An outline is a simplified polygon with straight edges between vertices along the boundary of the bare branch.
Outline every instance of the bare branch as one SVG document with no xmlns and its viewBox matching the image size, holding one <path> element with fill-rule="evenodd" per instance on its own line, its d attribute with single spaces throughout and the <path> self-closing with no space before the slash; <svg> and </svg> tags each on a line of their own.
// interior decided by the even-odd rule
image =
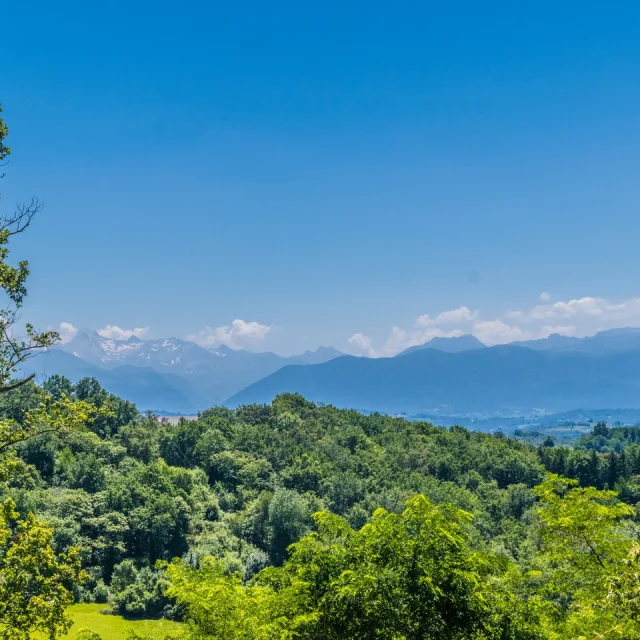
<svg viewBox="0 0 640 640">
<path fill-rule="evenodd" d="M 43 210 L 43 205 L 37 198 L 33 197 L 29 203 L 24 205 L 17 205 L 16 211 L 10 216 L 5 218 L 0 221 L 0 231 L 5 231 L 9 230 L 9 236 L 21 233 L 26 230 L 31 223 L 36 214 Z"/>
</svg>

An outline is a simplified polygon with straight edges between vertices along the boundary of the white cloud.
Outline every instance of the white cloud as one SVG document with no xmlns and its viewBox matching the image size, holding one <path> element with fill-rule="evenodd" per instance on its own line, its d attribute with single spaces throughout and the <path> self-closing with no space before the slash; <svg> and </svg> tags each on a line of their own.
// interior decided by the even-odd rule
<svg viewBox="0 0 640 640">
<path fill-rule="evenodd" d="M 234 319 L 230 326 L 222 326 L 214 328 L 207 327 L 195 334 L 187 336 L 187 339 L 197 344 L 206 348 L 211 348 L 223 344 L 235 349 L 255 347 L 260 341 L 264 340 L 273 327 L 272 325 L 266 325 L 256 322 L 246 322 L 240 319 Z"/>
<path fill-rule="evenodd" d="M 553 334 L 557 334 L 567 336 L 575 336 L 577 332 L 577 328 L 571 325 L 565 326 L 560 325 L 554 326 L 545 325 L 543 328 L 543 333 L 547 335 L 543 336 L 546 337 Z"/>
<path fill-rule="evenodd" d="M 97 333 L 103 337 L 115 340 L 126 340 L 133 336 L 143 339 L 148 333 L 149 327 L 126 329 L 120 327 L 116 325 L 109 325 L 97 330 Z"/>
<path fill-rule="evenodd" d="M 353 355 L 372 357 L 377 357 L 377 352 L 373 349 L 371 338 L 361 333 L 356 333 L 347 340 L 348 346 L 347 351 Z"/>
<path fill-rule="evenodd" d="M 60 337 L 60 341 L 63 343 L 66 343 L 73 339 L 76 334 L 78 330 L 72 323 L 66 322 L 61 322 L 57 331 Z"/>
<path fill-rule="evenodd" d="M 474 322 L 479 316 L 479 311 L 471 311 L 466 305 L 455 309 L 444 311 L 434 316 L 424 314 L 416 318 L 412 328 L 407 329 L 397 326 L 392 327 L 390 334 L 382 348 L 378 351 L 370 345 L 369 349 L 373 357 L 378 356 L 392 356 L 410 347 L 424 344 L 430 340 L 437 337 L 447 338 L 460 336 L 470 332 Z"/>
<path fill-rule="evenodd" d="M 525 331 L 516 325 L 509 325 L 499 319 L 487 321 L 481 321 L 474 324 L 472 332 L 480 341 L 489 346 L 517 341 L 528 340 L 537 337 L 529 331 Z"/>
<path fill-rule="evenodd" d="M 613 302 L 601 297 L 583 297 L 565 301 L 561 301 L 551 304 L 534 306 L 531 310 L 522 314 L 523 319 L 530 322 L 545 320 L 556 320 L 571 319 L 575 321 L 582 321 L 603 329 L 640 323 L 640 298 L 632 298 L 619 302 Z"/>
<path fill-rule="evenodd" d="M 407 329 L 397 326 L 393 326 L 388 337 L 381 348 L 377 348 L 368 337 L 358 333 L 349 339 L 350 346 L 360 348 L 360 355 L 381 356 L 392 356 L 409 347 L 423 344 L 435 337 L 453 337 L 470 333 L 489 346 L 499 344 L 547 337 L 552 334 L 583 337 L 607 329 L 623 327 L 640 327 L 640 296 L 617 302 L 600 297 L 584 297 L 550 303 L 550 294 L 543 292 L 539 297 L 544 304 L 537 304 L 528 309 L 510 310 L 497 317 L 483 317 L 479 311 L 471 311 L 466 305 L 434 315 L 424 314 L 417 317 L 412 327 Z"/>
<path fill-rule="evenodd" d="M 473 321 L 478 317 L 479 313 L 478 311 L 472 311 L 465 306 L 462 306 L 456 309 L 446 311 L 439 313 L 434 319 L 428 314 L 421 315 L 417 318 L 415 324 L 417 326 L 434 326 L 446 324 L 459 324 Z"/>
</svg>

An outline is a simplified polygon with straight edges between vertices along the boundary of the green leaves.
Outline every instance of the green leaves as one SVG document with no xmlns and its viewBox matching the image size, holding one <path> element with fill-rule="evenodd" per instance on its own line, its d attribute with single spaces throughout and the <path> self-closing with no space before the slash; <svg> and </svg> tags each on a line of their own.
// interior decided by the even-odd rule
<svg viewBox="0 0 640 640">
<path fill-rule="evenodd" d="M 621 529 L 622 520 L 635 515 L 634 508 L 617 500 L 617 494 L 613 491 L 603 491 L 590 487 L 583 488 L 577 487 L 577 481 L 565 479 L 552 475 L 534 491 L 542 502 L 537 514 L 541 523 L 541 536 L 546 545 L 546 553 L 551 560 L 560 564 L 569 562 L 579 569 L 575 574 L 602 575 L 610 571 L 612 567 L 617 565 L 629 550 L 631 542 Z"/>
<path fill-rule="evenodd" d="M 82 580 L 78 548 L 71 548 L 67 554 L 55 555 L 52 548 L 52 529 L 40 522 L 31 514 L 21 521 L 12 500 L 7 500 L 2 504 L 0 516 L 0 622 L 3 628 L 3 637 L 21 640 L 28 640 L 33 631 L 41 631 L 52 637 L 67 630 L 71 624 L 64 614 L 65 606 L 73 600 L 70 590 L 71 584 Z"/>
<path fill-rule="evenodd" d="M 180 604 L 186 608 L 191 625 L 190 630 L 193 637 L 230 640 L 268 640 L 291 637 L 285 628 L 286 622 L 274 614 L 274 591 L 268 587 L 254 586 L 243 586 L 239 575 L 225 576 L 223 565 L 212 558 L 203 559 L 199 570 L 197 570 L 177 560 L 166 566 L 166 572 L 171 584 L 167 591 L 167 595 L 177 599 Z"/>
<path fill-rule="evenodd" d="M 636 513 L 632 507 L 619 501 L 615 492 L 598 490 L 592 487 L 579 488 L 576 481 L 552 475 L 534 491 L 541 500 L 537 512 L 542 549 L 535 561 L 539 569 L 532 583 L 533 595 L 540 603 L 543 621 L 550 638 L 595 638 L 606 637 L 631 639 L 639 637 L 640 629 L 635 619 L 633 582 L 637 579 L 634 545 L 627 529 L 628 520 Z"/>
<path fill-rule="evenodd" d="M 0 116 L 0 162 L 4 160 L 10 153 L 11 151 L 9 147 L 5 146 L 4 141 L 9 132 L 8 128 L 2 116 Z M 0 114 L 2 114 L 2 105 L 0 105 Z"/>
<path fill-rule="evenodd" d="M 533 530 L 541 547 L 525 575 L 511 560 L 474 549 L 471 538 L 473 519 L 470 513 L 447 504 L 435 505 L 420 494 L 408 500 L 402 514 L 378 508 L 362 528 L 354 531 L 345 519 L 325 511 L 314 514 L 315 530 L 289 547 L 289 558 L 281 568 L 267 568 L 257 574 L 249 584 L 243 584 L 240 575 L 226 575 L 223 563 L 208 558 L 199 570 L 176 561 L 166 571 L 172 582 L 171 593 L 185 608 L 192 622 L 191 632 L 194 638 L 296 638 L 302 640 L 341 640 L 345 638 L 403 640 L 526 640 L 594 640 L 598 638 L 640 639 L 640 545 L 634 543 L 626 526 L 635 509 L 617 500 L 616 492 L 577 487 L 577 482 L 552 475 L 534 491 L 539 500 Z"/>
<path fill-rule="evenodd" d="M 290 547 L 290 557 L 282 569 L 266 568 L 249 584 L 243 585 L 239 575 L 225 576 L 223 566 L 214 559 L 206 559 L 198 570 L 177 561 L 168 566 L 167 575 L 171 582 L 168 593 L 186 608 L 194 637 L 223 638 L 296 638 L 312 640 L 359 638 L 463 640 L 470 638 L 523 639 L 541 637 L 529 622 L 522 606 L 511 597 L 506 589 L 496 586 L 503 578 L 500 564 L 470 549 L 466 528 L 471 518 L 469 514 L 446 505 L 434 506 L 422 495 L 409 500 L 403 514 L 393 514 L 379 508 L 362 530 L 354 531 L 343 518 L 324 512 L 314 514 L 317 529 Z"/>
</svg>

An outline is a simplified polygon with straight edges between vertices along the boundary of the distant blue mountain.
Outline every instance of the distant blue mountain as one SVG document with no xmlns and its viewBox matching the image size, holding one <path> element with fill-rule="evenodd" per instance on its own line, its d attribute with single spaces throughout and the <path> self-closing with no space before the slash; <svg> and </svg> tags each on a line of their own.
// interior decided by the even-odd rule
<svg viewBox="0 0 640 640">
<path fill-rule="evenodd" d="M 102 386 L 112 393 L 136 403 L 140 409 L 149 409 L 162 408 L 168 411 L 180 413 L 192 413 L 207 406 L 207 402 L 189 383 L 185 378 L 172 374 L 161 374 L 148 367 L 135 367 L 127 364 L 109 369 L 104 369 L 59 350 L 53 349 L 26 362 L 22 369 L 25 374 L 35 373 L 39 383 L 56 374 L 63 375 L 76 382 L 85 377 L 94 377 L 99 380 Z"/>
<path fill-rule="evenodd" d="M 538 408 L 559 411 L 575 408 L 640 407 L 640 351 L 634 350 L 598 356 L 571 351 L 546 351 L 509 345 L 449 353 L 433 349 L 422 349 L 400 357 L 373 359 L 344 356 L 316 366 L 286 366 L 229 398 L 226 404 L 236 406 L 241 404 L 270 402 L 277 393 L 297 392 L 312 400 L 356 409 L 414 413 L 437 412 L 461 413 L 468 412 L 511 413 L 515 411 L 527 412 Z"/>
<path fill-rule="evenodd" d="M 114 340 L 100 336 L 96 331 L 80 330 L 70 342 L 57 346 L 27 362 L 22 369 L 26 373 L 36 373 L 40 380 L 57 373 L 75 381 L 88 376 L 97 378 L 106 389 L 136 403 L 142 409 L 152 409 L 183 413 L 193 413 L 216 404 L 250 384 L 288 364 L 318 364 L 343 354 L 327 346 L 292 357 L 282 357 L 272 353 L 257 353 L 220 346 L 214 349 L 206 349 L 193 343 L 175 338 L 144 340 L 133 337 L 128 340 Z"/>
<path fill-rule="evenodd" d="M 470 334 L 466 334 L 458 337 L 435 337 L 423 344 L 410 347 L 398 354 L 396 357 L 406 355 L 424 349 L 434 349 L 445 352 L 452 353 L 458 353 L 475 349 L 483 349 L 487 346 L 474 336 Z"/>
<path fill-rule="evenodd" d="M 542 339 L 511 343 L 515 346 L 520 346 L 536 350 L 553 351 L 574 351 L 594 355 L 602 355 L 634 350 L 640 350 L 640 328 L 617 328 L 598 332 L 593 336 L 581 338 L 553 334 L 546 338 Z"/>
<path fill-rule="evenodd" d="M 22 370 L 38 374 L 39 379 L 60 373 L 75 381 L 87 376 L 96 377 L 106 389 L 136 403 L 141 408 L 188 414 L 225 401 L 234 406 L 241 403 L 268 402 L 279 392 L 298 391 L 311 399 L 359 409 L 394 412 L 450 414 L 465 412 L 502 414 L 539 409 L 562 411 L 577 408 L 640 408 L 640 329 L 615 329 L 584 338 L 555 335 L 542 339 L 488 348 L 471 335 L 438 339 L 410 348 L 393 358 L 372 359 L 344 356 L 332 348 L 323 348 L 286 359 L 272 353 L 254 353 L 222 346 L 210 350 L 176 338 L 156 340 L 110 340 L 90 331 L 80 331 L 73 340 L 29 361 Z"/>
</svg>

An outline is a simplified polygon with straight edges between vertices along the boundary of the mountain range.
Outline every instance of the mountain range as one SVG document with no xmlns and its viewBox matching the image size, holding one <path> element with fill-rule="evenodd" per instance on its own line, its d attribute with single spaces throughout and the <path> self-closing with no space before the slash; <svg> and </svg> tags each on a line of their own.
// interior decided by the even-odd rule
<svg viewBox="0 0 640 640">
<path fill-rule="evenodd" d="M 551 351 L 571 351 L 593 355 L 601 355 L 617 353 L 624 351 L 640 349 L 640 328 L 619 328 L 599 332 L 592 336 L 580 338 L 554 334 L 542 339 L 510 343 L 514 346 L 520 346 L 536 350 Z"/>
<path fill-rule="evenodd" d="M 343 356 L 313 367 L 287 366 L 254 383 L 228 400 L 228 406 L 269 401 L 280 392 L 298 392 L 311 400 L 368 411 L 415 413 L 480 413 L 496 415 L 509 415 L 537 410 L 562 411 L 577 408 L 640 407 L 640 329 L 617 329 L 601 332 L 589 338 L 577 338 L 555 335 L 539 340 L 487 347 L 471 335 L 446 339 L 440 338 L 409 349 L 394 357 L 373 359 Z"/>
<path fill-rule="evenodd" d="M 225 346 L 208 349 L 178 338 L 113 340 L 89 330 L 80 330 L 70 342 L 57 346 L 29 361 L 23 372 L 45 376 L 62 374 L 74 381 L 87 376 L 95 377 L 110 391 L 136 403 L 141 408 L 188 414 L 216 404 L 235 405 L 271 401 L 278 392 L 299 392 L 312 400 L 368 411 L 444 414 L 478 413 L 503 416 L 535 410 L 562 411 L 578 408 L 640 407 L 640 329 L 614 329 L 584 339 L 553 334 L 547 338 L 488 347 L 471 335 L 434 339 L 422 345 L 413 346 L 393 357 L 376 359 L 344 355 L 329 346 L 290 357 L 232 349 Z"/>
<path fill-rule="evenodd" d="M 232 349 L 223 345 L 212 349 L 206 349 L 194 343 L 176 338 L 153 340 L 143 340 L 133 336 L 127 340 L 116 340 L 104 337 L 94 331 L 84 329 L 77 332 L 71 341 L 57 346 L 27 362 L 23 369 L 24 373 L 36 373 L 39 379 L 56 374 L 64 375 L 74 382 L 88 376 L 97 378 L 108 390 L 134 402 L 142 409 L 161 410 L 178 413 L 192 413 L 222 402 L 245 387 L 286 365 L 302 365 L 323 363 L 342 354 L 333 348 L 323 347 L 294 356 L 284 357 L 269 352 L 259 353 Z"/>
</svg>

